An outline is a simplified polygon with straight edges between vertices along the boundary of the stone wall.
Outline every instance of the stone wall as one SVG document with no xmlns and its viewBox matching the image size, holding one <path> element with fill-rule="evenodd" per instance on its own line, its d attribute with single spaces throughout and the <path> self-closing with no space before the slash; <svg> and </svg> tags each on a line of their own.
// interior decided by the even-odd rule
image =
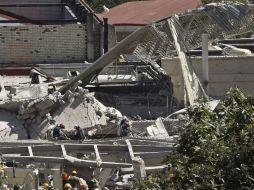
<svg viewBox="0 0 254 190">
<path fill-rule="evenodd" d="M 12 26 L 1 26 L 0 29 L 0 64 L 19 63 L 33 64 L 42 63 L 54 63 L 63 62 L 67 63 L 72 62 L 80 62 L 86 60 L 87 52 L 87 25 L 69 24 L 65 25 L 34 25 Z"/>
</svg>

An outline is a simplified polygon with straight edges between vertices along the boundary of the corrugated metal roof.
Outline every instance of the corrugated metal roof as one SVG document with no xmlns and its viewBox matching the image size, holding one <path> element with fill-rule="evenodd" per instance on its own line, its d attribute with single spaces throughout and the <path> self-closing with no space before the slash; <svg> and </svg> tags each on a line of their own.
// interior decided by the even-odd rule
<svg viewBox="0 0 254 190">
<path fill-rule="evenodd" d="M 189 9 L 194 9 L 198 7 L 202 4 L 200 0 L 150 0 L 146 1 L 137 1 L 124 3 L 115 7 L 111 8 L 108 13 L 104 13 L 97 15 L 101 18 L 105 17 L 109 19 L 109 24 L 116 25 L 145 25 L 171 16 L 178 13 L 181 13 Z"/>
</svg>

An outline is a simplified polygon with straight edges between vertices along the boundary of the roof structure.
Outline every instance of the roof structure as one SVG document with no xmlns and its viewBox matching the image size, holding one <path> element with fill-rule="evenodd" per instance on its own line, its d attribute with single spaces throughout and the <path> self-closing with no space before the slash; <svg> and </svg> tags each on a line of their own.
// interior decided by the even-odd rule
<svg viewBox="0 0 254 190">
<path fill-rule="evenodd" d="M 200 0 L 150 0 L 146 1 L 136 1 L 124 3 L 115 7 L 111 8 L 109 12 L 97 15 L 102 19 L 103 17 L 108 19 L 109 24 L 116 25 L 145 25 L 164 19 L 176 14 L 184 12 L 190 9 L 194 9 L 198 7 L 202 4 Z"/>
</svg>

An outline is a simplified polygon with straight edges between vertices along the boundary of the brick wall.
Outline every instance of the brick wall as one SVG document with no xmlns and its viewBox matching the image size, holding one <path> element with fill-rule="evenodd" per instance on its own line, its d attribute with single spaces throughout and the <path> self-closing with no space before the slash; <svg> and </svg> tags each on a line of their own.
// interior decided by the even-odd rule
<svg viewBox="0 0 254 190">
<path fill-rule="evenodd" d="M 86 25 L 69 24 L 65 25 L 41 25 L 43 26 L 35 25 L 13 26 L 0 26 L 0 64 L 17 63 L 21 63 L 32 64 L 41 63 L 78 62 L 86 60 L 87 54 L 87 37 L 86 33 L 87 30 Z"/>
</svg>

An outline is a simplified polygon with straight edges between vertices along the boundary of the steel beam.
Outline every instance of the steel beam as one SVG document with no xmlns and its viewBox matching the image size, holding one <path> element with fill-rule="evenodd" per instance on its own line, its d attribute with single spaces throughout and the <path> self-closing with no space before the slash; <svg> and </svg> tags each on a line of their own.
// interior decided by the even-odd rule
<svg viewBox="0 0 254 190">
<path fill-rule="evenodd" d="M 62 6 L 68 6 L 68 4 L 64 3 L 22 3 L 20 4 L 0 4 L 0 7 L 6 7 L 4 8 L 15 7 L 47 7 Z"/>
<path fill-rule="evenodd" d="M 77 19 L 71 19 L 67 20 L 63 19 L 47 20 L 33 20 L 23 17 L 24 18 L 20 17 L 18 18 L 21 20 L 0 20 L 0 23 L 29 23 L 37 25 L 41 25 L 54 24 L 65 24 L 72 23 L 83 22 L 83 20 Z M 9 15 L 6 14 L 8 17 L 10 14 Z M 14 15 L 10 16 L 13 17 L 13 16 Z M 1 14 L 1 10 L 0 12 Z M 16 18 L 15 16 L 14 18 Z"/>
<path fill-rule="evenodd" d="M 100 73 L 103 69 L 105 67 L 108 65 L 115 59 L 125 50 L 129 48 L 135 47 L 139 41 L 139 39 L 142 39 L 151 26 L 144 26 L 131 34 L 117 44 L 110 50 L 98 59 L 90 66 L 83 72 L 79 75 L 71 80 L 64 86 L 58 91 L 62 94 L 64 94 L 70 89 L 74 86 L 81 81 L 82 81 L 84 85 L 88 84 L 91 80 L 92 79 Z"/>
<path fill-rule="evenodd" d="M 132 146 L 126 145 L 117 145 L 119 146 L 111 145 L 102 145 L 100 144 L 95 146 L 100 149 L 101 154 L 103 152 L 126 152 L 131 151 L 130 154 L 133 154 L 133 150 L 135 150 L 135 152 L 153 152 L 166 151 L 170 151 L 174 148 L 171 146 L 162 146 L 142 145 L 130 145 Z M 80 144 L 76 145 L 66 144 L 64 146 L 66 151 L 71 153 L 86 152 L 94 152 L 94 144 Z M 34 155 L 36 153 L 42 153 L 44 154 L 48 152 L 62 152 L 62 148 L 61 145 L 39 145 L 37 146 L 32 146 L 33 151 Z M 27 146 L 18 146 L 14 147 L 1 147 L 0 149 L 0 153 L 3 154 L 27 154 L 28 150 Z"/>
<path fill-rule="evenodd" d="M 3 156 L 3 160 L 7 162 L 10 162 L 14 160 L 17 162 L 28 163 L 51 163 L 62 164 L 66 164 L 70 163 L 75 166 L 97 167 L 98 167 L 97 162 L 93 160 L 84 160 L 78 159 L 74 157 L 70 156 L 66 156 L 65 158 L 57 157 L 53 157 L 33 156 L 34 157 L 26 156 L 15 156 L 11 155 L 13 156 Z M 127 168 L 132 167 L 132 164 L 128 163 L 107 162 L 106 162 L 101 162 L 100 167 L 103 168 L 119 168 L 117 167 L 123 168 Z"/>
</svg>

